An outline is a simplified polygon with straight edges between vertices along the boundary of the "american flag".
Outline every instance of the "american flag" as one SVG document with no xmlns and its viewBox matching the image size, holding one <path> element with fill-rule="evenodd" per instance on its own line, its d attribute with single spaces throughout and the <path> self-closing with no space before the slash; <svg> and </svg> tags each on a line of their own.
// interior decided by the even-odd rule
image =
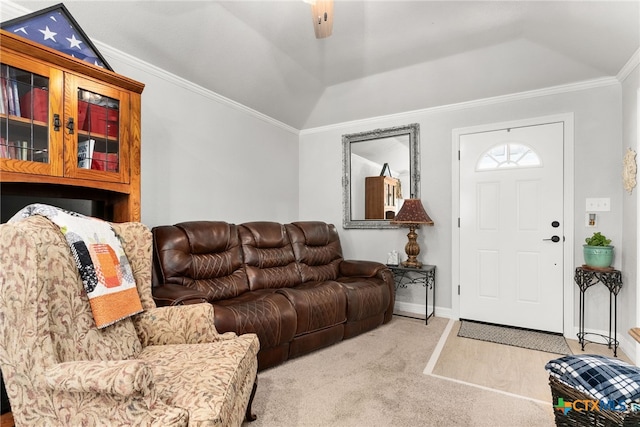
<svg viewBox="0 0 640 427">
<path fill-rule="evenodd" d="M 66 9 L 60 5 L 54 8 L 47 9 L 24 17 L 9 21 L 2 25 L 3 29 L 38 43 L 104 68 L 111 69 L 105 62 L 79 26 L 74 25 L 75 22 Z"/>
</svg>

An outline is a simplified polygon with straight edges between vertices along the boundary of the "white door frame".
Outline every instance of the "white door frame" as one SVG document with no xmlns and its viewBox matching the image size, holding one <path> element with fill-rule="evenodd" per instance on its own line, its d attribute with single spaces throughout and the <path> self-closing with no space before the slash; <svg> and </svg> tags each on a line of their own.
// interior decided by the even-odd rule
<svg viewBox="0 0 640 427">
<path fill-rule="evenodd" d="M 563 277 L 564 283 L 563 296 L 563 333 L 565 337 L 575 338 L 574 310 L 574 239 L 574 131 L 574 113 L 568 113 L 519 120 L 481 125 L 452 130 L 452 212 L 454 216 L 452 232 L 452 304 L 453 318 L 460 319 L 460 298 L 458 294 L 458 286 L 460 282 L 460 229 L 457 225 L 460 214 L 460 164 L 458 157 L 461 135 L 510 128 L 531 126 L 555 122 L 564 122 L 564 189 L 563 219 L 564 229 L 564 266 Z"/>
</svg>

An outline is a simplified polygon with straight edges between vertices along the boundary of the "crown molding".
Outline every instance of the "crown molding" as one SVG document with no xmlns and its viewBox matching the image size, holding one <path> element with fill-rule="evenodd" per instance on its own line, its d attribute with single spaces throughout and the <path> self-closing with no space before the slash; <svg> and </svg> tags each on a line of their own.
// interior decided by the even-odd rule
<svg viewBox="0 0 640 427">
<path fill-rule="evenodd" d="M 640 65 L 640 47 L 631 57 L 618 73 L 616 77 L 618 81 L 623 82 L 631 73 L 634 69 Z"/>
<path fill-rule="evenodd" d="M 407 120 L 409 116 L 423 115 L 474 108 L 539 97 L 566 93 L 620 84 L 619 80 L 615 77 L 605 77 L 596 79 L 589 80 L 568 84 L 498 96 L 458 103 L 439 106 L 393 114 L 346 122 L 300 130 L 300 136 L 305 135 L 319 133 L 338 129 L 347 128 L 374 123 L 384 120 Z M 415 120 L 414 116 L 410 120 Z"/>
<path fill-rule="evenodd" d="M 34 10 L 23 7 L 10 1 L 2 1 L 0 4 L 0 10 L 2 17 L 2 22 L 12 19 L 34 12 Z"/>
</svg>

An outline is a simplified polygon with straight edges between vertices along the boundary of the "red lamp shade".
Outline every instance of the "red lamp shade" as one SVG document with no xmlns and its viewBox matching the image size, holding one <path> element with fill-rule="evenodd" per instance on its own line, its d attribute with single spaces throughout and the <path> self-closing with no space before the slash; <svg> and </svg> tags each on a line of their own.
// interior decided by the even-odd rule
<svg viewBox="0 0 640 427">
<path fill-rule="evenodd" d="M 402 225 L 407 224 L 418 224 L 433 225 L 434 223 L 425 210 L 420 199 L 406 199 L 403 204 L 399 212 L 391 222 L 393 224 L 398 224 Z"/>
</svg>

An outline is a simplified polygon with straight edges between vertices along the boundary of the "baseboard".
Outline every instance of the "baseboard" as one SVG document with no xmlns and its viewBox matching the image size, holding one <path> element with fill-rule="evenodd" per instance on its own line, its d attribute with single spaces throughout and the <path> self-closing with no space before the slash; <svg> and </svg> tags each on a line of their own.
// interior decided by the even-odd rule
<svg viewBox="0 0 640 427">
<path fill-rule="evenodd" d="M 426 309 L 425 305 L 400 301 L 395 300 L 394 312 L 402 312 L 422 316 L 426 316 Z M 454 318 L 453 317 L 453 313 L 451 308 L 447 308 L 435 306 L 435 310 L 434 315 L 438 317 L 450 319 Z M 429 313 L 431 313 L 431 307 L 429 307 Z"/>
</svg>

